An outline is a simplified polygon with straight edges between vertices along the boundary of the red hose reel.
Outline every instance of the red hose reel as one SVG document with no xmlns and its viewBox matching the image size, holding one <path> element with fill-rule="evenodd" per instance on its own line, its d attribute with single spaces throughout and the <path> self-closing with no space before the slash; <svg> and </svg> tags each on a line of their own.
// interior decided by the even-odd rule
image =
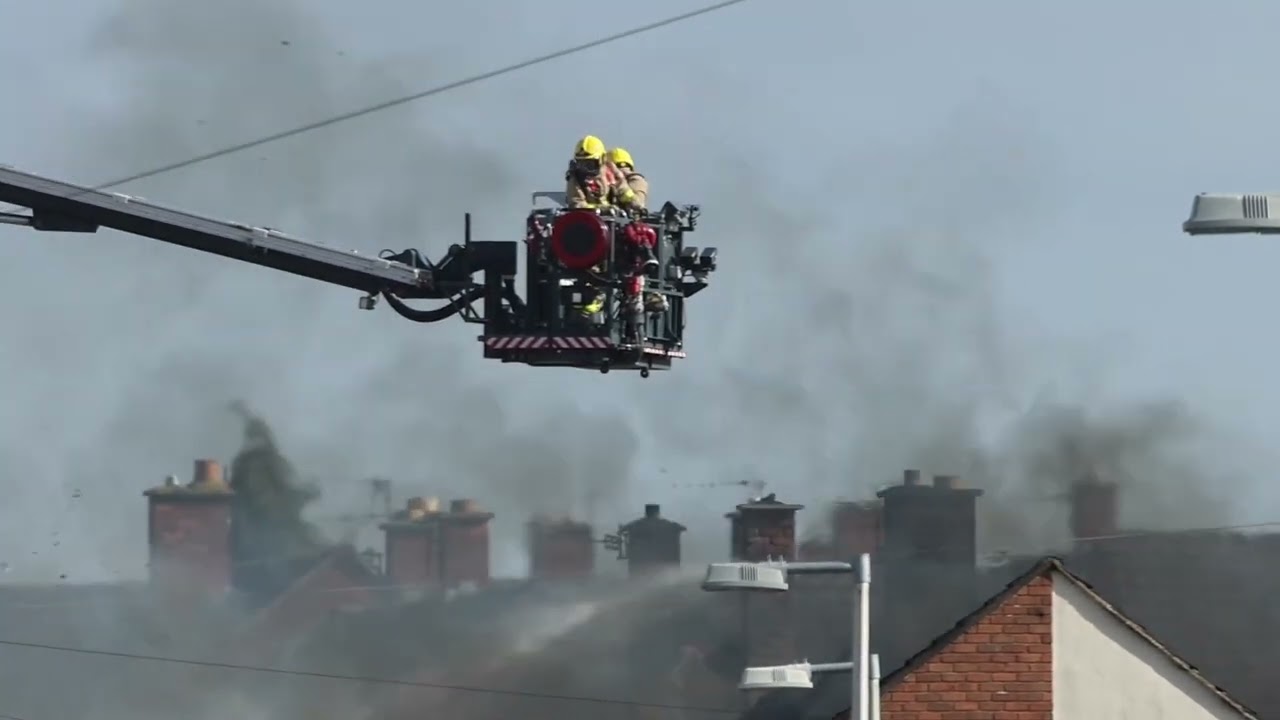
<svg viewBox="0 0 1280 720">
<path fill-rule="evenodd" d="M 608 232 L 602 220 L 596 213 L 588 211 L 571 211 L 559 216 L 553 224 L 550 242 L 550 249 L 554 257 L 568 269 L 581 271 L 593 267 L 608 258 L 610 250 Z"/>
</svg>

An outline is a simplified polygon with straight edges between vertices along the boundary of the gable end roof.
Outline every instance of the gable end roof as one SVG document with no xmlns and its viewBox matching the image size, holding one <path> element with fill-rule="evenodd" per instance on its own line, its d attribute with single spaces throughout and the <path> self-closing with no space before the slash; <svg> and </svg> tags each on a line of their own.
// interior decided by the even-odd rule
<svg viewBox="0 0 1280 720">
<path fill-rule="evenodd" d="M 910 673 L 922 666 L 1035 579 L 1055 573 L 1065 578 L 1132 632 L 1136 634 L 1212 693 L 1225 704 L 1244 717 L 1257 720 L 1256 714 L 1234 698 L 1223 689 L 1207 679 L 1200 671 L 1157 640 L 1144 628 L 1103 598 L 1084 580 L 1067 570 L 1060 558 L 1050 556 L 1042 559 L 965 617 L 894 671 L 881 680 L 881 691 L 885 692 L 904 680 Z"/>
</svg>

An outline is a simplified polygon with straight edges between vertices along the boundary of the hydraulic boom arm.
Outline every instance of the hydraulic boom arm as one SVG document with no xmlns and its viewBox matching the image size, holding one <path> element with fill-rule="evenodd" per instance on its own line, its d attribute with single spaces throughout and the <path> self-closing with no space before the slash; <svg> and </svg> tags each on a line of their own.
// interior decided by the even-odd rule
<svg viewBox="0 0 1280 720">
<path fill-rule="evenodd" d="M 118 193 L 105 192 L 58 181 L 0 166 L 0 201 L 30 209 L 30 214 L 0 213 L 0 224 L 24 225 L 40 231 L 93 233 L 104 227 L 226 257 L 365 292 L 371 297 L 382 294 L 397 312 L 418 322 L 434 322 L 463 311 L 469 303 L 484 297 L 486 284 L 506 285 L 515 271 L 515 247 L 509 243 L 470 242 L 469 218 L 465 245 L 453 245 L 443 262 L 433 265 L 414 250 L 377 258 L 308 242 L 272 229 L 202 217 Z M 434 310 L 416 310 L 399 302 L 399 298 L 452 299 L 450 305 Z M 481 271 L 493 276 L 480 285 L 471 276 Z"/>
</svg>

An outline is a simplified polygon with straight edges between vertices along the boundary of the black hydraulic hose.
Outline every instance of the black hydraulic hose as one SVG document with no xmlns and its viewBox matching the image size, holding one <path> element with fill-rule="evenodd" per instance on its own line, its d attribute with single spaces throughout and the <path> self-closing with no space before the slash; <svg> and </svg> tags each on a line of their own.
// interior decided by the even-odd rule
<svg viewBox="0 0 1280 720">
<path fill-rule="evenodd" d="M 395 295 L 385 291 L 381 294 L 393 310 L 403 317 L 412 321 L 422 323 L 429 323 L 438 322 L 449 318 L 461 312 L 464 307 L 482 298 L 485 292 L 483 288 L 471 288 L 450 301 L 447 305 L 428 310 L 423 310 L 410 307 Z"/>
<path fill-rule="evenodd" d="M 526 310 L 526 305 L 522 298 L 520 298 L 515 287 L 514 281 L 509 280 L 504 283 L 503 296 L 508 302 L 513 310 L 517 313 L 522 313 Z"/>
</svg>

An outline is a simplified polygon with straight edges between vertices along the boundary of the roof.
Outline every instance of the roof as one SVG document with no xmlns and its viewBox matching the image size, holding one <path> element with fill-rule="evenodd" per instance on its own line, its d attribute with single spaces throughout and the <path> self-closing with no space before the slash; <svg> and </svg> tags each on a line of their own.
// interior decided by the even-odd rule
<svg viewBox="0 0 1280 720">
<path fill-rule="evenodd" d="M 427 598 L 408 605 L 374 607 L 332 614 L 298 649 L 293 662 L 341 674 L 382 677 L 452 687 L 452 691 L 390 686 L 366 706 L 374 718 L 405 718 L 442 713 L 475 718 L 519 716 L 532 719 L 585 720 L 630 703 L 734 707 L 739 698 L 735 686 L 742 658 L 718 658 L 719 643 L 739 630 L 720 621 L 723 598 L 700 590 L 696 574 L 688 568 L 636 579 L 599 579 L 580 583 L 498 582 L 466 596 Z M 676 699 L 667 685 L 690 644 L 707 648 L 705 664 L 720 675 L 724 696 L 687 700 Z M 488 688 L 506 692 L 467 692 L 462 688 Z"/>
<path fill-rule="evenodd" d="M 1200 671 L 1156 639 L 1147 630 L 1104 599 L 1085 581 L 1068 570 L 1061 559 L 1053 556 L 1042 559 L 1015 579 L 919 652 L 881 680 L 882 693 L 891 689 L 998 608 L 1007 600 L 1036 578 L 1057 574 L 1070 582 L 1122 624 L 1149 644 L 1224 703 L 1245 717 L 1256 718 L 1255 714 L 1220 687 L 1207 679 Z"/>
<path fill-rule="evenodd" d="M 1074 576 L 1087 582 L 1106 600 L 1149 631 L 1167 647 L 1215 681 L 1240 702 L 1265 717 L 1280 716 L 1280 683 L 1274 682 L 1274 668 L 1280 665 L 1280 611 L 1274 599 L 1280 594 L 1280 577 L 1273 570 L 1280 561 L 1280 534 L 1227 532 L 1129 533 L 1101 540 L 1078 543 L 1062 560 Z"/>
</svg>

